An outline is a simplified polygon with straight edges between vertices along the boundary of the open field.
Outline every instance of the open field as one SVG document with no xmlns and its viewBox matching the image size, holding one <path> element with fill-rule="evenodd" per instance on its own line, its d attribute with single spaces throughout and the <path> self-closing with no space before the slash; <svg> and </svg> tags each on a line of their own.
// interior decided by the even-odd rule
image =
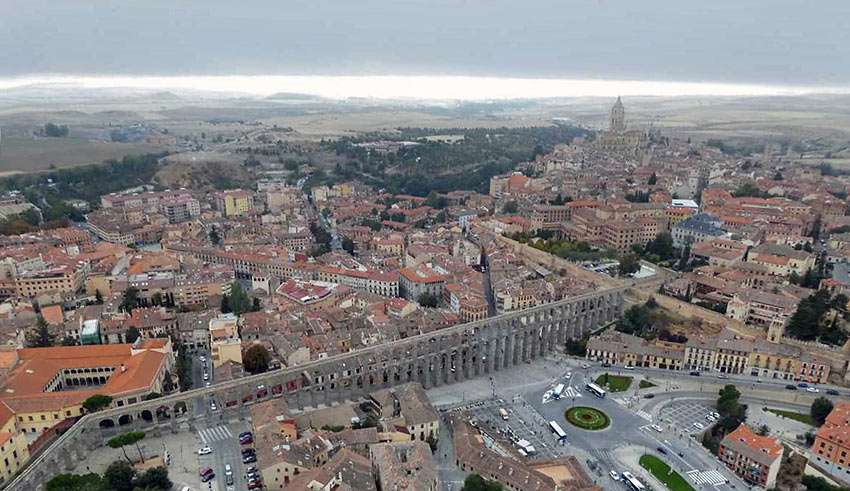
<svg viewBox="0 0 850 491">
<path fill-rule="evenodd" d="M 664 484 L 672 491 L 694 491 L 694 489 L 678 472 L 672 471 L 668 465 L 658 458 L 652 455 L 643 455 L 640 459 L 640 465 L 649 471 L 655 477 Z"/>
<path fill-rule="evenodd" d="M 620 392 L 628 390 L 633 380 L 633 377 L 616 375 L 606 373 L 599 376 L 595 381 L 595 383 L 611 392 Z"/>
<path fill-rule="evenodd" d="M 813 426 L 818 426 L 814 420 L 811 415 L 807 414 L 784 410 L 772 408 L 768 408 L 767 411 L 783 417 L 797 421 L 806 424 Z"/>
<path fill-rule="evenodd" d="M 0 174 L 5 173 L 35 171 L 43 171 L 55 167 L 67 167 L 80 165 L 100 163 L 105 160 L 114 158 L 119 159 L 128 154 L 140 154 L 162 151 L 162 147 L 144 144 L 132 144 L 105 142 L 95 142 L 82 139 L 70 138 L 42 138 L 15 136 L 4 137 L 0 149 Z"/>
</svg>

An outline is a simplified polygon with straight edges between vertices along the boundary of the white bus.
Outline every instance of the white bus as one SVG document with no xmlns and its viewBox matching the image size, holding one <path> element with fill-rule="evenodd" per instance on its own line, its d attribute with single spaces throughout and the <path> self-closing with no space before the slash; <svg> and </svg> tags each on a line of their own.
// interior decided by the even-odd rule
<svg viewBox="0 0 850 491">
<path fill-rule="evenodd" d="M 552 432 L 555 434 L 559 441 L 564 441 L 566 438 L 566 434 L 557 422 L 553 421 L 549 421 L 549 426 Z"/>
<path fill-rule="evenodd" d="M 590 382 L 589 381 L 586 385 L 586 390 L 587 390 L 592 393 L 597 397 L 600 398 L 604 398 L 605 396 L 605 391 L 600 387 L 594 383 Z"/>
<path fill-rule="evenodd" d="M 645 486 L 634 476 L 630 472 L 626 471 L 622 473 L 623 479 L 627 486 L 634 491 L 645 491 Z"/>
<path fill-rule="evenodd" d="M 560 399 L 563 393 L 565 388 L 565 384 L 559 384 L 554 388 L 553 393 L 554 400 L 555 399 Z"/>
</svg>

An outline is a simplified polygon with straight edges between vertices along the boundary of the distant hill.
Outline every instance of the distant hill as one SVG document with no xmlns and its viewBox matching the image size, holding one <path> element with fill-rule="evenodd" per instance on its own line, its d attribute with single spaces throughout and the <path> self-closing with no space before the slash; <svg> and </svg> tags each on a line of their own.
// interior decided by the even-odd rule
<svg viewBox="0 0 850 491">
<path fill-rule="evenodd" d="M 268 96 L 263 99 L 270 100 L 278 100 L 282 99 L 287 100 L 324 100 L 324 98 L 315 95 L 298 93 L 279 92 Z"/>
</svg>

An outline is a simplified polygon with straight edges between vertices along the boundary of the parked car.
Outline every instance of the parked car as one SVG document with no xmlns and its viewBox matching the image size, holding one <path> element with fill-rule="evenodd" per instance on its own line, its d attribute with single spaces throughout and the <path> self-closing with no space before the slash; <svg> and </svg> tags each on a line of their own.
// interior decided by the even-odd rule
<svg viewBox="0 0 850 491">
<path fill-rule="evenodd" d="M 807 383 L 803 382 L 799 383 L 796 385 L 801 388 L 807 388 L 809 385 Z"/>
<path fill-rule="evenodd" d="M 241 450 L 242 455 L 245 456 L 249 455 L 253 455 L 256 453 L 254 449 L 249 447 L 250 448 L 245 448 Z"/>
<path fill-rule="evenodd" d="M 211 447 L 207 446 L 203 447 L 198 450 L 198 455 L 207 455 L 212 453 L 213 451 Z"/>
<path fill-rule="evenodd" d="M 233 474 L 231 465 L 228 463 L 229 464 L 225 464 L 225 475 L 231 475 Z"/>
<path fill-rule="evenodd" d="M 609 473 L 610 477 L 614 480 L 616 481 L 620 481 L 620 476 L 616 471 L 612 470 Z"/>
<path fill-rule="evenodd" d="M 258 460 L 254 454 L 250 454 L 248 455 L 243 457 L 243 463 L 245 464 L 254 463 Z"/>
<path fill-rule="evenodd" d="M 827 389 L 826 392 L 827 394 L 832 395 L 839 395 L 839 393 L 837 390 L 833 389 Z"/>
<path fill-rule="evenodd" d="M 788 390 L 797 390 L 797 387 L 795 385 L 791 384 L 788 384 L 784 387 Z"/>
<path fill-rule="evenodd" d="M 211 473 L 207 475 L 201 477 L 201 481 L 205 483 L 215 478 L 215 474 L 213 473 Z"/>
<path fill-rule="evenodd" d="M 698 422 L 694 422 L 693 425 L 696 428 L 700 430 L 704 429 L 704 425 Z"/>
<path fill-rule="evenodd" d="M 690 374 L 688 375 L 695 376 L 699 376 L 702 374 L 698 371 L 692 371 L 688 373 Z"/>
<path fill-rule="evenodd" d="M 253 439 L 250 435 L 248 436 L 239 438 L 239 441 L 241 445 L 248 445 L 253 443 Z"/>
<path fill-rule="evenodd" d="M 819 393 L 819 389 L 815 387 L 811 386 L 806 388 L 806 391 L 812 393 Z"/>
<path fill-rule="evenodd" d="M 604 363 L 602 363 L 601 366 L 605 368 L 611 367 L 611 364 L 606 362 Z"/>
<path fill-rule="evenodd" d="M 663 430 L 661 426 L 657 424 L 653 424 L 652 426 L 651 424 L 651 428 L 660 433 L 660 432 L 664 431 Z"/>
<path fill-rule="evenodd" d="M 655 394 L 649 393 L 650 394 L 645 394 L 643 397 L 646 399 L 651 399 L 655 397 Z"/>
<path fill-rule="evenodd" d="M 657 447 L 657 451 L 664 455 L 668 454 L 667 453 L 667 450 L 662 447 L 658 446 L 660 447 Z"/>
<path fill-rule="evenodd" d="M 201 477 L 207 476 L 206 475 L 214 473 L 212 472 L 214 471 L 210 468 L 205 468 L 198 472 Z"/>
</svg>

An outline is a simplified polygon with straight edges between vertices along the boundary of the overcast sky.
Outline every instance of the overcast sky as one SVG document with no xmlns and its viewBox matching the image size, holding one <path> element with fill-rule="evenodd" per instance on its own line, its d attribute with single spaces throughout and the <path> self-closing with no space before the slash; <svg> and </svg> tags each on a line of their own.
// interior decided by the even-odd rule
<svg viewBox="0 0 850 491">
<path fill-rule="evenodd" d="M 89 75 L 96 74 L 202 75 L 213 74 L 481 75 L 523 77 L 554 77 L 850 85 L 850 0 L 299 0 L 2 0 L 0 14 L 0 77 L 52 73 Z"/>
</svg>

